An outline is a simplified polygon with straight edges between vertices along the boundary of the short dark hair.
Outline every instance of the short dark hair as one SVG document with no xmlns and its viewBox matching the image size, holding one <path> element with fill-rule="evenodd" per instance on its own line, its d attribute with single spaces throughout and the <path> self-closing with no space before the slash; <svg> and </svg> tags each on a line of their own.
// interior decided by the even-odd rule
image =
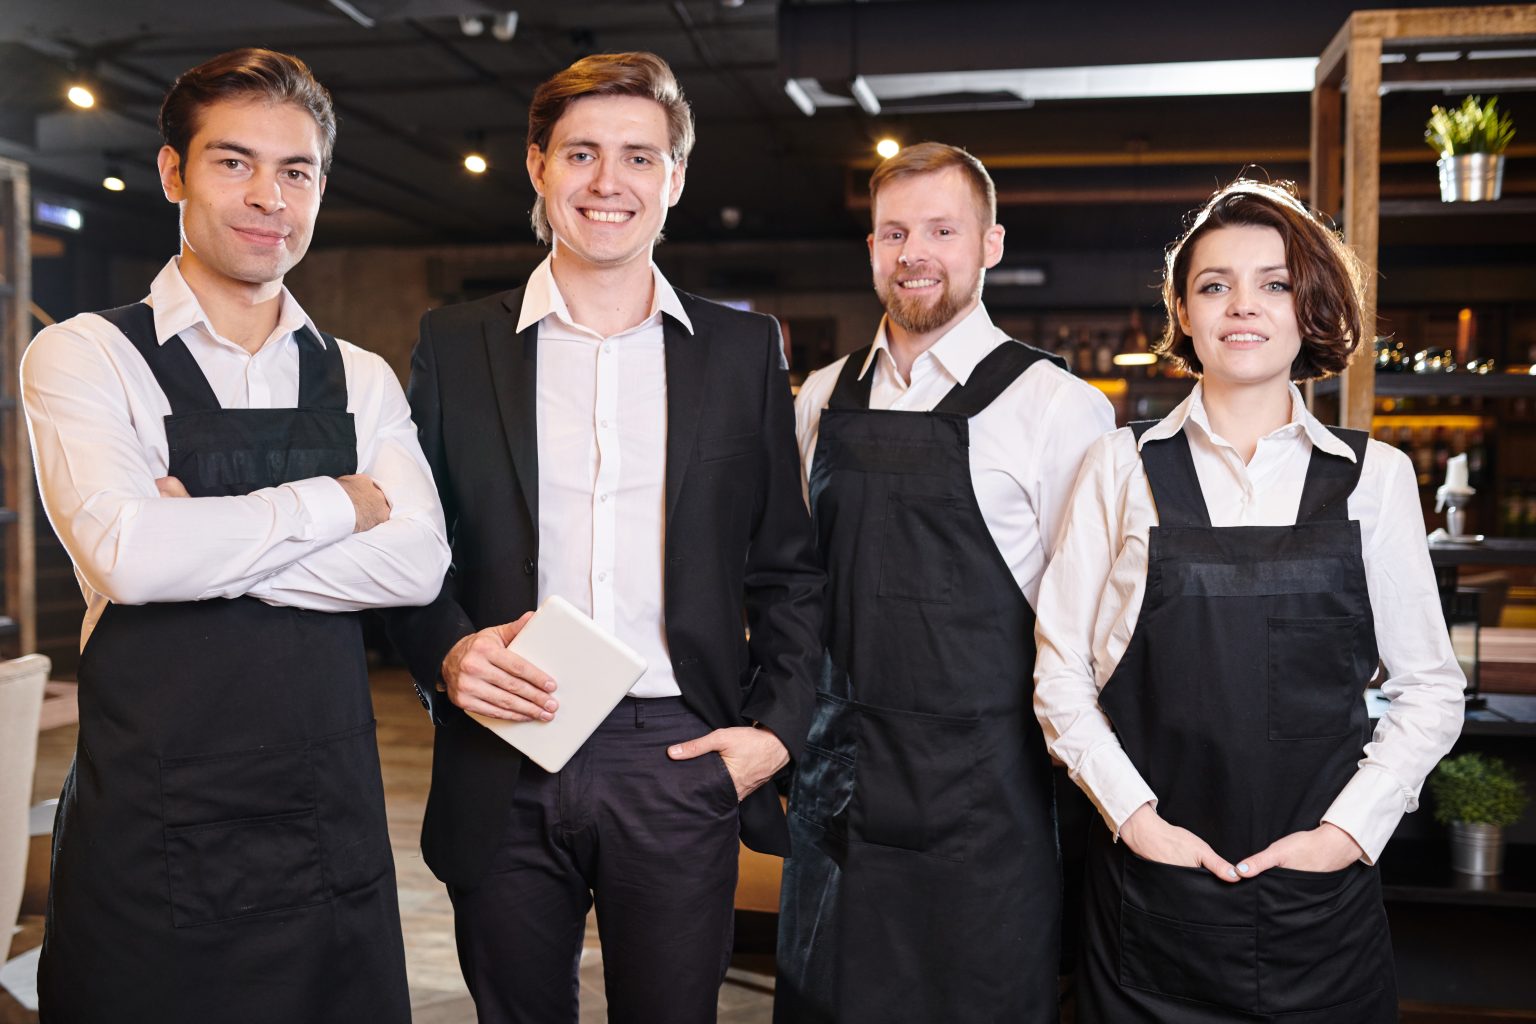
<svg viewBox="0 0 1536 1024">
<path fill-rule="evenodd" d="M 230 99 L 263 98 L 272 103 L 289 103 L 299 106 L 314 118 L 322 136 L 321 173 L 329 173 L 337 128 L 331 95 L 315 78 L 307 65 L 297 57 L 263 48 L 244 48 L 226 52 L 181 74 L 166 95 L 159 114 L 159 127 L 165 143 L 177 152 L 184 178 L 190 143 L 199 127 L 201 109 L 213 103 Z"/>
<path fill-rule="evenodd" d="M 959 170 L 973 191 L 986 226 L 996 223 L 996 193 L 994 184 L 981 161 L 965 150 L 955 146 L 929 141 L 905 147 L 879 164 L 871 176 L 869 183 L 872 217 L 878 192 L 883 185 L 892 180 L 910 176 L 939 172 L 952 167 Z"/>
<path fill-rule="evenodd" d="M 574 101 L 591 96 L 635 96 L 652 100 L 661 106 L 667 117 L 670 153 L 675 164 L 685 164 L 696 140 L 692 111 L 669 65 L 654 53 L 637 51 L 592 55 L 577 61 L 541 84 L 534 93 L 529 106 L 527 145 L 545 151 L 555 125 Z M 531 212 L 531 223 L 540 241 L 550 243 L 552 236 L 543 197 L 538 196 Z"/>
<path fill-rule="evenodd" d="M 1325 220 L 1298 200 L 1295 184 L 1240 178 L 1216 192 L 1204 206 L 1194 213 L 1186 232 L 1167 249 L 1162 294 L 1168 318 L 1163 336 L 1154 347 L 1161 356 L 1197 375 L 1203 371 L 1192 341 L 1179 324 L 1178 305 L 1187 302 L 1188 279 L 1195 243 L 1212 230 L 1232 226 L 1273 227 L 1282 238 L 1302 345 L 1289 374 L 1296 381 L 1320 379 L 1343 371 L 1364 335 L 1364 316 L 1362 306 L 1362 271 L 1359 261 Z"/>
</svg>

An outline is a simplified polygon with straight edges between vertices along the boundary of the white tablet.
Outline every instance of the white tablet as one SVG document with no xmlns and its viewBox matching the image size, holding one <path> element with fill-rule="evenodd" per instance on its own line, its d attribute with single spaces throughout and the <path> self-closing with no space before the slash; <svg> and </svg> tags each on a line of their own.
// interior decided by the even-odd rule
<svg viewBox="0 0 1536 1024">
<path fill-rule="evenodd" d="M 510 721 L 490 718 L 468 711 L 469 715 L 547 771 L 558 772 L 634 685 L 648 667 L 642 657 L 560 596 L 549 596 L 507 648 L 554 678 L 559 707 L 551 721 Z"/>
</svg>

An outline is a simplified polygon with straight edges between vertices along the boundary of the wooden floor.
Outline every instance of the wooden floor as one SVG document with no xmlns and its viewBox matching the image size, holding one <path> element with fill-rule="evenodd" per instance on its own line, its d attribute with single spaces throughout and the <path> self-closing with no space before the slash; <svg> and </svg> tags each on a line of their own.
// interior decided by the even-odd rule
<svg viewBox="0 0 1536 1024">
<path fill-rule="evenodd" d="M 450 904 L 444 890 L 424 864 L 417 842 L 427 794 L 431 759 L 431 727 L 403 671 L 386 669 L 374 673 L 373 687 L 390 832 L 396 866 L 414 1024 L 468 1024 L 475 1021 L 474 1007 L 461 978 L 455 952 Z M 759 958 L 739 957 L 730 971 L 719 1002 L 721 1024 L 764 1024 L 771 1020 L 773 970 Z M 63 726 L 40 733 L 38 762 L 34 785 L 34 802 L 56 798 L 74 752 L 75 728 Z M 581 972 L 581 1023 L 606 1021 L 600 955 L 594 923 L 590 919 Z M 29 870 L 29 883 L 22 914 L 22 930 L 12 945 L 13 954 L 39 945 L 46 888 L 46 867 L 43 871 Z M 36 1020 L 0 990 L 0 1024 L 30 1024 Z M 46 837 L 33 840 L 33 861 L 46 865 Z"/>
</svg>

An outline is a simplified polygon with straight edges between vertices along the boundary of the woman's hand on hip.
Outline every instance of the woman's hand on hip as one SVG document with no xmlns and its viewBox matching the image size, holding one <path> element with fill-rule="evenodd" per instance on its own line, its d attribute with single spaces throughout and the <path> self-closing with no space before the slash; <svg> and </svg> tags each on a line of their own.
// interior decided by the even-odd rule
<svg viewBox="0 0 1536 1024">
<path fill-rule="evenodd" d="M 1220 857 L 1204 840 L 1188 830 L 1171 824 L 1160 818 L 1153 803 L 1147 802 L 1136 811 L 1121 825 L 1119 837 L 1134 854 L 1146 860 L 1172 865 L 1204 868 L 1223 881 L 1236 882 L 1242 877 L 1234 866 Z"/>
</svg>

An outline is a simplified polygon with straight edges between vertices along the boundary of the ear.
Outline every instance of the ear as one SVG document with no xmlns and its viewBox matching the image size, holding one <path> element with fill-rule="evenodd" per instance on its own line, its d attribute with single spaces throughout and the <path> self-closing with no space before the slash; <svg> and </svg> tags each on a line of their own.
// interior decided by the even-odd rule
<svg viewBox="0 0 1536 1024">
<path fill-rule="evenodd" d="M 528 147 L 526 157 L 526 165 L 530 181 L 540 197 L 544 195 L 544 186 L 545 158 L 540 146 L 533 144 Z"/>
<path fill-rule="evenodd" d="M 668 207 L 674 206 L 679 200 L 684 188 L 687 168 L 686 161 L 675 164 L 672 170 L 669 190 Z"/>
<path fill-rule="evenodd" d="M 318 192 L 320 197 L 323 199 L 328 177 L 322 174 L 319 180 L 319 187 Z"/>
<path fill-rule="evenodd" d="M 1003 256 L 1005 229 L 1001 224 L 994 224 L 984 233 L 984 268 L 990 269 L 997 265 Z"/>
<path fill-rule="evenodd" d="M 873 253 L 875 241 L 874 235 L 872 232 L 867 236 L 866 240 L 870 258 L 871 266 L 874 264 L 874 253 Z"/>
<path fill-rule="evenodd" d="M 157 165 L 163 192 L 168 202 L 179 203 L 185 198 L 185 192 L 181 161 L 178 152 L 170 145 L 163 145 L 157 156 Z"/>
<path fill-rule="evenodd" d="M 1192 331 L 1186 308 L 1183 299 L 1176 299 L 1175 303 L 1177 319 L 1181 329 L 1185 335 L 1192 336 Z"/>
</svg>

